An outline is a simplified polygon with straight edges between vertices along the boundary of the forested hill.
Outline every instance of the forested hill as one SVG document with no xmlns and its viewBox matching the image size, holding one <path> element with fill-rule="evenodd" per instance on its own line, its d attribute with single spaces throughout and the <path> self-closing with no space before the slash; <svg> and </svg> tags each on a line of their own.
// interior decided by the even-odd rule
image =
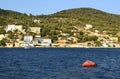
<svg viewBox="0 0 120 79">
<path fill-rule="evenodd" d="M 58 17 L 67 18 L 70 18 L 68 19 L 72 21 L 73 19 L 77 21 L 81 24 L 83 25 L 88 24 L 93 24 L 91 25 L 95 26 L 96 29 L 107 30 L 116 30 L 116 28 L 120 28 L 120 15 L 111 14 L 109 13 L 98 10 L 91 8 L 76 8 L 78 9 L 73 9 L 65 10 L 58 12 L 52 15 L 52 16 L 56 17 L 54 16 Z"/>
<path fill-rule="evenodd" d="M 84 24 L 90 24 L 94 26 L 94 29 L 97 29 L 103 31 L 103 30 L 114 31 L 119 31 L 120 29 L 120 15 L 117 15 L 108 13 L 98 10 L 91 8 L 78 8 L 74 9 L 64 10 L 53 14 L 47 15 L 39 15 L 35 16 L 33 15 L 29 15 L 13 11 L 0 9 L 0 26 L 4 26 L 8 24 L 19 24 L 26 25 L 29 20 L 30 22 L 28 23 L 32 23 L 29 25 L 34 26 L 39 26 L 43 28 L 44 30 L 44 28 L 56 30 L 63 30 L 68 29 L 68 30 L 70 29 L 71 31 L 72 27 L 72 26 L 76 26 L 83 27 L 86 25 Z M 36 19 L 40 20 L 40 23 L 39 24 L 32 22 L 35 18 Z"/>
<path fill-rule="evenodd" d="M 27 20 L 28 17 L 27 14 L 24 14 L 19 12 L 8 10 L 0 9 L 0 26 L 4 26 L 8 24 L 24 24 L 23 20 L 24 21 Z"/>
<path fill-rule="evenodd" d="M 6 10 L 0 9 L 0 15 L 4 15 L 2 16 L 6 15 L 15 14 L 19 14 L 18 15 L 23 14 L 21 13 L 9 10 Z"/>
</svg>

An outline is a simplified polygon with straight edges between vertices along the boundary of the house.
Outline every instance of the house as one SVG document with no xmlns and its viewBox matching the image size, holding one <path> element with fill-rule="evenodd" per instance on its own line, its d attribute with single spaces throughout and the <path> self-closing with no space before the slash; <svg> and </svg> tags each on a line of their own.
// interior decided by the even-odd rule
<svg viewBox="0 0 120 79">
<path fill-rule="evenodd" d="M 52 47 L 59 47 L 59 44 L 57 43 L 52 43 Z"/>
<path fill-rule="evenodd" d="M 24 30 L 22 28 L 24 27 L 21 25 L 9 25 L 6 27 L 6 31 L 10 31 L 8 30 L 12 31 L 16 30 L 20 31 Z"/>
<path fill-rule="evenodd" d="M 93 26 L 90 24 L 86 24 L 85 29 L 88 30 L 86 29 L 91 29 Z"/>
<path fill-rule="evenodd" d="M 16 29 L 21 32 L 22 30 L 23 32 L 23 26 L 21 25 L 16 25 L 14 26 L 16 31 Z"/>
<path fill-rule="evenodd" d="M 56 43 L 61 47 L 66 47 L 67 44 L 65 44 L 69 41 L 62 39 L 64 40 L 59 40 L 54 43 Z"/>
<path fill-rule="evenodd" d="M 36 23 L 40 23 L 42 21 L 40 20 L 34 19 L 33 22 Z"/>
<path fill-rule="evenodd" d="M 41 42 L 41 46 L 46 47 L 47 47 L 51 46 L 52 42 L 51 39 L 47 38 L 42 38 Z"/>
<path fill-rule="evenodd" d="M 78 47 L 85 47 L 85 43 L 77 43 Z"/>
<path fill-rule="evenodd" d="M 62 36 L 68 36 L 70 34 L 66 33 L 61 33 Z"/>
<path fill-rule="evenodd" d="M 34 45 L 36 45 L 40 43 L 41 41 L 41 36 L 40 35 L 36 35 L 34 38 L 34 42 L 33 40 Z"/>
<path fill-rule="evenodd" d="M 12 42 L 8 42 L 7 44 L 6 42 L 6 47 L 13 47 L 14 45 L 14 43 Z"/>
<path fill-rule="evenodd" d="M 64 44 L 68 41 L 66 40 L 59 40 L 55 42 L 58 43 L 63 44 L 64 42 Z"/>
<path fill-rule="evenodd" d="M 88 47 L 95 47 L 94 41 L 88 41 L 86 42 L 87 46 Z"/>
<path fill-rule="evenodd" d="M 101 44 L 104 46 L 102 47 L 108 47 L 110 46 L 106 43 Z"/>
<path fill-rule="evenodd" d="M 0 36 L 0 40 L 1 40 L 6 37 L 2 34 Z"/>
<path fill-rule="evenodd" d="M 31 35 L 28 35 L 24 36 L 24 41 L 25 43 L 29 43 L 33 41 L 33 36 Z"/>
<path fill-rule="evenodd" d="M 10 31 L 8 30 L 12 31 L 16 29 L 15 28 L 14 26 L 16 25 L 9 25 L 6 27 L 6 31 Z"/>
<path fill-rule="evenodd" d="M 78 41 L 78 38 L 74 37 L 70 37 L 66 39 L 69 41 L 76 42 Z"/>
<path fill-rule="evenodd" d="M 26 47 L 28 44 L 23 41 L 19 41 L 19 47 Z"/>
<path fill-rule="evenodd" d="M 78 47 L 78 45 L 76 44 L 69 44 L 68 47 Z"/>
<path fill-rule="evenodd" d="M 40 33 L 41 28 L 39 27 L 29 27 L 31 32 L 33 32 L 37 34 L 41 34 Z"/>
<path fill-rule="evenodd" d="M 15 44 L 15 47 L 20 47 L 20 45 L 17 41 Z"/>
<path fill-rule="evenodd" d="M 111 40 L 114 42 L 118 42 L 118 37 L 110 37 L 110 41 Z"/>
</svg>

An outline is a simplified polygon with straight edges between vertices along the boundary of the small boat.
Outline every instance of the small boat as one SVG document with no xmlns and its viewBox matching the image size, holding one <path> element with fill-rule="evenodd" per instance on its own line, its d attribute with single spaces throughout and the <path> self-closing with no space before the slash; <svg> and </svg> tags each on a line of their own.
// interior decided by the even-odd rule
<svg viewBox="0 0 120 79">
<path fill-rule="evenodd" d="M 29 44 L 25 47 L 23 48 L 25 49 L 29 49 L 34 47 L 34 45 L 33 44 Z"/>
</svg>

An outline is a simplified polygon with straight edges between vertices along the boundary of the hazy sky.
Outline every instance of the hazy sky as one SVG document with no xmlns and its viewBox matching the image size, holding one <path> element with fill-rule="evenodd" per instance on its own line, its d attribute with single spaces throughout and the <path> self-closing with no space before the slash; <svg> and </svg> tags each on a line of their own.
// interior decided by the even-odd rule
<svg viewBox="0 0 120 79">
<path fill-rule="evenodd" d="M 68 9 L 75 8 L 88 7 L 97 9 L 107 12 L 111 13 L 118 14 L 120 15 L 120 0 L 1 0 L 0 3 L 0 8 L 2 9 L 11 10 L 18 11 L 18 12 L 30 14 L 30 13 L 34 15 L 46 14 L 50 14 L 55 13 L 59 11 Z"/>
</svg>

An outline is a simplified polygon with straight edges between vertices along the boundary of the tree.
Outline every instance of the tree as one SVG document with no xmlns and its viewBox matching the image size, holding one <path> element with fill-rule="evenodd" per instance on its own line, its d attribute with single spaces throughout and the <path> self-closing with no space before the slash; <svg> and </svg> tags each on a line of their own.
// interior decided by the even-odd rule
<svg viewBox="0 0 120 79">
<path fill-rule="evenodd" d="M 118 42 L 120 42 L 120 35 L 118 38 Z"/>
<path fill-rule="evenodd" d="M 101 46 L 103 44 L 99 41 L 95 41 L 96 46 Z"/>
<path fill-rule="evenodd" d="M 5 39 L 1 39 L 3 40 L 0 40 L 0 46 L 6 46 L 6 44 Z"/>
<path fill-rule="evenodd" d="M 84 32 L 80 31 L 79 34 L 80 35 L 84 35 Z"/>
<path fill-rule="evenodd" d="M 50 33 L 50 28 L 48 27 L 44 27 L 43 29 L 42 27 L 42 32 L 41 36 L 43 37 L 49 35 Z"/>
<path fill-rule="evenodd" d="M 6 34 L 10 34 L 14 33 L 10 30 L 6 32 L 8 33 Z"/>
<path fill-rule="evenodd" d="M 84 40 L 89 41 L 97 41 L 98 37 L 96 36 L 86 36 L 84 39 Z"/>
<path fill-rule="evenodd" d="M 58 32 L 55 30 L 51 30 L 49 35 L 52 40 L 52 42 L 56 41 L 58 39 L 57 34 L 58 36 Z"/>
<path fill-rule="evenodd" d="M 0 32 L 0 34 L 6 34 L 6 31 L 3 29 L 1 29 Z"/>
</svg>

